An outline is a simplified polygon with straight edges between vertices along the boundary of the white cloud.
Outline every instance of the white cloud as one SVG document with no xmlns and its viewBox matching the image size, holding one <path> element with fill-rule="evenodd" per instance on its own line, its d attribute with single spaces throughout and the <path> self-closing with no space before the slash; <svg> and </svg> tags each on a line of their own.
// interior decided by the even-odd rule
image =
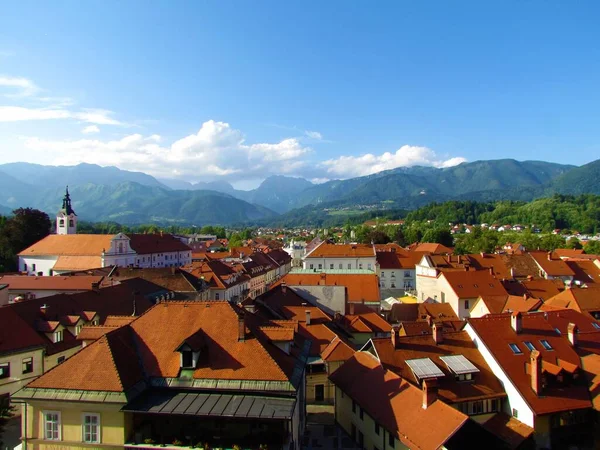
<svg viewBox="0 0 600 450">
<path fill-rule="evenodd" d="M 8 88 L 12 91 L 14 90 L 18 91 L 4 94 L 5 97 L 23 97 L 35 95 L 36 93 L 40 91 L 39 87 L 34 84 L 31 80 L 21 77 L 14 77 L 4 76 L 0 75 L 0 87 Z"/>
<path fill-rule="evenodd" d="M 320 132 L 316 131 L 314 131 L 306 130 L 305 133 L 306 136 L 312 139 L 318 140 L 322 140 L 323 138 L 322 134 Z"/>
<path fill-rule="evenodd" d="M 26 149 L 43 154 L 57 155 L 52 159 L 51 164 L 71 165 L 84 162 L 102 165 L 114 165 L 123 169 L 143 171 L 159 177 L 178 178 L 194 181 L 204 181 L 223 177 L 230 180 L 263 178 L 272 174 L 291 173 L 305 167 L 306 162 L 301 159 L 312 150 L 302 146 L 297 139 L 286 139 L 276 143 L 258 143 L 249 145 L 245 144 L 242 132 L 233 128 L 227 123 L 210 120 L 204 123 L 197 133 L 182 138 L 166 146 L 160 145 L 161 137 L 155 134 L 147 137 L 137 134 L 132 134 L 116 140 L 108 141 L 89 139 L 50 141 L 34 137 L 24 139 Z"/>
<path fill-rule="evenodd" d="M 87 134 L 97 133 L 100 132 L 100 128 L 98 126 L 94 125 L 90 125 L 82 129 L 82 133 Z"/>
<path fill-rule="evenodd" d="M 62 108 L 31 108 L 19 106 L 0 106 L 0 122 L 9 122 L 66 119 L 74 119 L 81 122 L 105 125 L 124 125 L 123 123 L 110 117 L 114 112 L 98 109 L 85 109 L 81 111 L 72 111 Z"/>
<path fill-rule="evenodd" d="M 380 155 L 368 154 L 360 156 L 342 156 L 338 158 L 327 160 L 320 164 L 325 169 L 327 173 L 335 177 L 346 178 L 369 175 L 374 173 L 399 167 L 405 167 L 418 165 L 440 167 L 448 167 L 457 165 L 467 160 L 461 157 L 456 157 L 446 160 L 440 159 L 433 150 L 426 147 L 404 145 L 394 153 L 386 152 Z"/>
</svg>

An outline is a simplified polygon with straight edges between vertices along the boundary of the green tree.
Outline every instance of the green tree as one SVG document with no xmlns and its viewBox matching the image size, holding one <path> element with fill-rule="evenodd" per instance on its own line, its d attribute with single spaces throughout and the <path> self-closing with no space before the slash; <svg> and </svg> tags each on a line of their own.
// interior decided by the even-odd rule
<svg viewBox="0 0 600 450">
<path fill-rule="evenodd" d="M 584 251 L 587 255 L 588 254 L 600 255 L 600 240 L 591 240 L 593 241 L 588 241 L 584 247 Z"/>
<path fill-rule="evenodd" d="M 0 265 L 4 271 L 11 271 L 17 269 L 16 260 L 16 255 L 23 250 L 37 242 L 48 235 L 50 231 L 51 222 L 47 214 L 36 209 L 28 208 L 20 208 L 13 211 L 13 216 L 6 220 L 0 230 Z"/>
<path fill-rule="evenodd" d="M 574 237 L 568 239 L 566 243 L 566 248 L 573 249 L 582 249 L 583 247 L 579 239 L 578 239 Z"/>
</svg>

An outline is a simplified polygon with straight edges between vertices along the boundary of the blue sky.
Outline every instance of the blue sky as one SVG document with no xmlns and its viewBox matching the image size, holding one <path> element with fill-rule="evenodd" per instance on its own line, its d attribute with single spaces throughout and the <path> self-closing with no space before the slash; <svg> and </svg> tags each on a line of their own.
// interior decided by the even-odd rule
<svg viewBox="0 0 600 450">
<path fill-rule="evenodd" d="M 284 174 L 317 180 L 352 177 L 402 165 L 424 164 L 442 166 L 481 159 L 516 158 L 583 164 L 600 157 L 598 126 L 600 115 L 600 2 L 507 2 L 249 2 L 166 2 L 61 1 L 44 3 L 21 1 L 4 2 L 0 19 L 0 162 L 22 161 L 57 164 L 88 162 L 147 172 L 159 177 L 196 181 L 225 179 L 240 187 L 251 187 L 270 174 Z"/>
</svg>

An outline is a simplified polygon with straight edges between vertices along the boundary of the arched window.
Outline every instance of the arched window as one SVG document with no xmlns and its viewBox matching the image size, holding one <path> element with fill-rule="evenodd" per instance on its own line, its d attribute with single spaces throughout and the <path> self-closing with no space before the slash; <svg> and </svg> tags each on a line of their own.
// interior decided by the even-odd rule
<svg viewBox="0 0 600 450">
<path fill-rule="evenodd" d="M 119 242 L 118 247 L 118 253 L 123 253 L 124 249 L 123 247 L 123 243 L 121 242 Z"/>
<path fill-rule="evenodd" d="M 73 227 L 74 226 L 74 222 L 71 218 L 69 221 L 69 227 Z"/>
<path fill-rule="evenodd" d="M 60 227 L 64 227 L 64 219 L 61 218 L 59 221 L 59 225 Z"/>
</svg>

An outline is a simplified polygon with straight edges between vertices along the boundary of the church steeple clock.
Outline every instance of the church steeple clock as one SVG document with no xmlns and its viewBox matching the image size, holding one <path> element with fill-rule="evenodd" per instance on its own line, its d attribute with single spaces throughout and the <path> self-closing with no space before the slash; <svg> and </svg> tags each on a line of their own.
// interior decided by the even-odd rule
<svg viewBox="0 0 600 450">
<path fill-rule="evenodd" d="M 70 195 L 67 186 L 65 195 L 63 199 L 62 209 L 58 213 L 56 219 L 56 234 L 62 235 L 65 234 L 76 234 L 77 228 L 77 216 L 72 208 Z"/>
</svg>

